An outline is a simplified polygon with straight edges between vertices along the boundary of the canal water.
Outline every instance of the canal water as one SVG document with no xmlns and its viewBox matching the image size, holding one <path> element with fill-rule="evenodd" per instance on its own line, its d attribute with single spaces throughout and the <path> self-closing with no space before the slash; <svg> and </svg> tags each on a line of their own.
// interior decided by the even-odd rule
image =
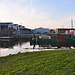
<svg viewBox="0 0 75 75">
<path fill-rule="evenodd" d="M 2 57 L 15 54 L 27 52 L 39 51 L 50 50 L 54 50 L 57 49 L 55 50 L 60 49 L 67 49 L 71 48 L 74 49 L 75 48 L 75 44 L 70 43 L 66 44 L 60 43 L 34 43 L 32 42 L 28 39 L 21 39 L 17 40 L 1 40 L 0 43 L 0 57 Z"/>
</svg>

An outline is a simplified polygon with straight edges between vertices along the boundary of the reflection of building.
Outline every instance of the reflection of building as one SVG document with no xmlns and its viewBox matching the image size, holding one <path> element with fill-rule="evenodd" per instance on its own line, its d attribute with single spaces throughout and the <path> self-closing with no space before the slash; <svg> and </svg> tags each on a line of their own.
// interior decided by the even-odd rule
<svg viewBox="0 0 75 75">
<path fill-rule="evenodd" d="M 23 43 L 25 43 L 29 41 L 29 39 L 20 39 L 20 40 L 17 40 L 17 39 L 10 39 L 10 40 L 8 39 L 7 41 L 0 41 L 0 48 L 13 48 L 14 46 L 19 44 L 19 45 L 22 45 Z M 9 41 L 8 40 L 9 40 Z"/>
<path fill-rule="evenodd" d="M 49 28 L 35 28 L 37 29 L 33 30 L 33 33 L 50 33 Z"/>
</svg>

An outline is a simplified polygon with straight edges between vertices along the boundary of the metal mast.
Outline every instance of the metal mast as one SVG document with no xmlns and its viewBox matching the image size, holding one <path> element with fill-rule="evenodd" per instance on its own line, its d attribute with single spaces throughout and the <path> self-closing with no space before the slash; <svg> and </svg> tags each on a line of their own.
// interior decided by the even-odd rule
<svg viewBox="0 0 75 75">
<path fill-rule="evenodd" d="M 73 29 L 73 19 L 71 19 L 71 26 Z"/>
</svg>

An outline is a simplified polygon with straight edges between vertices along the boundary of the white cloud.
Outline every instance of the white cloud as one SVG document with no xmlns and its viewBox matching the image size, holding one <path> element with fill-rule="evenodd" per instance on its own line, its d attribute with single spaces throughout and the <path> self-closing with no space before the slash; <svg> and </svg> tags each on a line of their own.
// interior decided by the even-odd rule
<svg viewBox="0 0 75 75">
<path fill-rule="evenodd" d="M 23 23 L 23 25 L 30 27 L 28 28 L 33 28 L 42 26 L 43 27 L 47 27 L 48 23 L 49 19 L 50 21 L 49 17 L 50 15 L 48 13 L 40 11 L 37 10 L 32 7 L 32 3 L 30 2 L 31 3 L 25 6 L 24 7 L 18 4 L 13 3 L 15 4 L 5 3 L 0 5 L 0 15 L 1 21 L 12 21 L 19 24 Z"/>
<path fill-rule="evenodd" d="M 50 13 L 43 11 L 41 11 L 32 7 L 32 2 L 28 3 L 27 5 L 23 6 L 17 2 L 13 3 L 12 4 L 8 2 L 9 3 L 4 2 L 2 3 L 0 3 L 0 20 L 3 21 L 8 21 L 9 23 L 9 21 L 20 24 L 22 23 L 22 24 L 26 26 L 24 27 L 33 28 L 41 27 L 52 28 L 57 28 L 62 26 L 63 25 L 65 27 L 69 27 L 70 25 L 70 18 L 74 18 L 75 20 L 75 16 L 71 17 L 73 16 L 70 16 L 62 18 L 58 19 L 60 18 L 56 19 L 51 19 L 51 16 L 53 13 L 48 12 Z M 23 0 L 21 0 L 19 0 L 21 1 Z M 27 0 L 24 0 L 25 1 Z"/>
<path fill-rule="evenodd" d="M 28 1 L 26 0 L 18 0 L 22 2 Z"/>
</svg>

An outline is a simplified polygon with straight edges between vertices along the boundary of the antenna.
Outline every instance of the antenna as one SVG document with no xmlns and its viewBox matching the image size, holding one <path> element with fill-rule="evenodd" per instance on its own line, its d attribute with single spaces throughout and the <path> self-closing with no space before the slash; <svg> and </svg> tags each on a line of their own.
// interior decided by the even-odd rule
<svg viewBox="0 0 75 75">
<path fill-rule="evenodd" d="M 71 19 L 71 25 L 73 29 L 73 19 Z"/>
<path fill-rule="evenodd" d="M 22 23 L 21 24 L 22 26 Z"/>
<path fill-rule="evenodd" d="M 63 24 L 61 27 L 64 28 Z"/>
</svg>

